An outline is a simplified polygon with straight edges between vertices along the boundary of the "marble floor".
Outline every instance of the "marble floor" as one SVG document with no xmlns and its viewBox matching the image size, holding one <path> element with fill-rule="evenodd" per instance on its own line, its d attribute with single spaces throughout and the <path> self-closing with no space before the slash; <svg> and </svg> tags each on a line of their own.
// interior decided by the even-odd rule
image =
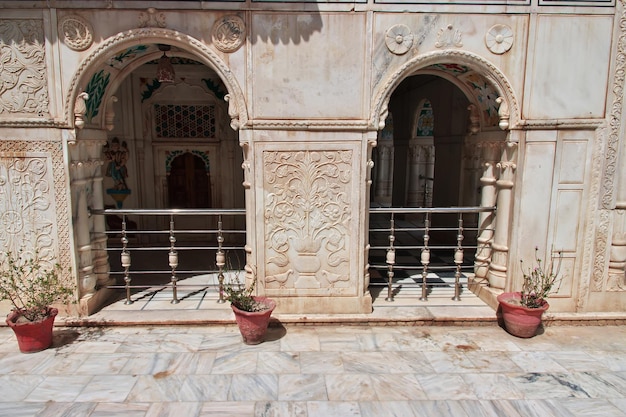
<svg viewBox="0 0 626 417">
<path fill-rule="evenodd" d="M 20 354 L 12 330 L 0 326 L 0 416 L 26 416 L 135 417 L 162 416 L 349 417 L 475 416 L 546 417 L 599 417 L 626 416 L 626 326 L 550 326 L 532 339 L 517 339 L 496 326 L 408 326 L 340 325 L 310 326 L 279 323 L 271 328 L 265 342 L 256 346 L 244 345 L 235 325 L 173 325 L 90 327 L 56 327 L 53 347 L 40 353 Z"/>
</svg>

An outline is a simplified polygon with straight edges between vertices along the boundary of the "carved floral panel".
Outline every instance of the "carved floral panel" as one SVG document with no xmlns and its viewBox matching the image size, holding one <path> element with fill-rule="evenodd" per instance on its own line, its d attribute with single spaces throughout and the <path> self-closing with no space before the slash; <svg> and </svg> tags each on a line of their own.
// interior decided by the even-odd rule
<svg viewBox="0 0 626 417">
<path fill-rule="evenodd" d="M 20 251 L 30 252 L 39 251 L 39 259 L 52 261 L 56 259 L 57 241 L 58 232 L 55 223 L 56 216 L 54 204 L 54 182 L 52 176 L 52 169 L 49 158 L 45 156 L 12 156 L 8 154 L 0 154 L 0 247 L 13 252 Z"/>
<path fill-rule="evenodd" d="M 266 264 L 265 286 L 269 290 L 280 290 L 284 293 L 292 290 L 300 294 L 348 293 L 353 285 L 350 272 L 350 226 L 351 220 L 350 193 L 352 177 L 352 162 L 353 152 L 349 150 L 330 150 L 326 151 L 265 151 L 263 157 L 265 199 L 264 222 L 265 226 Z"/>
<path fill-rule="evenodd" d="M 48 114 L 48 98 L 43 27 L 41 20 L 0 20 L 0 115 L 10 113 L 19 113 L 34 114 L 40 116 Z"/>
</svg>

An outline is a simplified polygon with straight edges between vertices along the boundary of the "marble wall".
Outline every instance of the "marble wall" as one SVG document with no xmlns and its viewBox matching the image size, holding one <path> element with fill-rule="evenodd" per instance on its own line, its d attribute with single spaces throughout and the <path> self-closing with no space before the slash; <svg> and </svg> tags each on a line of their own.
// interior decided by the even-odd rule
<svg viewBox="0 0 626 417">
<path fill-rule="evenodd" d="M 260 290 L 280 300 L 282 312 L 369 312 L 372 304 L 367 289 L 367 221 L 371 153 L 388 112 L 389 99 L 402 81 L 416 74 L 434 75 L 453 83 L 473 107 L 473 128 L 478 144 L 503 131 L 502 154 L 488 157 L 498 168 L 490 174 L 499 187 L 492 196 L 498 205 L 491 276 L 492 293 L 517 288 L 520 281 L 519 260 L 531 257 L 535 244 L 543 251 L 562 250 L 564 280 L 554 301 L 554 311 L 623 311 L 626 307 L 624 192 L 624 128 L 622 118 L 626 33 L 625 0 L 599 5 L 590 0 L 584 7 L 531 1 L 469 5 L 368 2 L 316 3 L 265 2 L 263 11 L 250 1 L 230 2 L 228 11 L 211 1 L 179 7 L 173 2 L 158 2 L 157 7 L 140 11 L 121 1 L 119 9 L 104 9 L 90 1 L 64 2 L 61 8 L 36 3 L 32 9 L 15 8 L 10 2 L 0 3 L 0 156 L 4 170 L 26 169 L 29 178 L 55 184 L 20 201 L 14 183 L 0 183 L 0 206 L 47 207 L 41 218 L 57 228 L 44 231 L 29 222 L 21 232 L 6 227 L 1 238 L 8 249 L 23 233 L 48 235 L 53 254 L 75 269 L 79 297 L 92 298 L 98 281 L 106 281 L 106 268 L 98 254 L 102 249 L 100 225 L 80 219 L 93 199 L 94 188 L 103 186 L 98 157 L 88 149 L 103 145 L 107 129 L 127 135 L 144 136 L 137 120 L 130 117 L 128 84 L 141 66 L 161 56 L 155 44 L 169 44 L 180 59 L 192 59 L 210 68 L 228 92 L 221 113 L 242 147 L 245 202 L 248 212 L 249 270 L 265 278 Z M 62 184 L 72 184 L 72 192 L 62 192 Z M 3 211 L 5 222 L 16 209 Z M 114 94 L 127 104 L 115 106 Z M 150 176 L 149 162 L 143 169 Z"/>
</svg>

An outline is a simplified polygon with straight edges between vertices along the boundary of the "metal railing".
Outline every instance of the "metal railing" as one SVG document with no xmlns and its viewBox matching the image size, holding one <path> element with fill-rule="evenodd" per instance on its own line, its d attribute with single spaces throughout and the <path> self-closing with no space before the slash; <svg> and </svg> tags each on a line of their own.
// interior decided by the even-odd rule
<svg viewBox="0 0 626 417">
<path fill-rule="evenodd" d="M 385 286 L 387 290 L 386 301 L 394 301 L 395 294 L 402 287 L 418 287 L 421 291 L 420 300 L 427 301 L 429 293 L 438 285 L 428 281 L 429 274 L 436 274 L 441 286 L 450 286 L 439 277 L 447 275 L 453 277 L 452 285 L 454 289 L 452 301 L 460 301 L 462 285 L 461 278 L 465 272 L 473 272 L 475 255 L 477 248 L 476 237 L 485 230 L 479 228 L 479 213 L 494 212 L 496 207 L 451 207 L 449 208 L 370 208 L 370 249 L 369 253 L 370 263 L 370 270 L 386 270 L 386 279 L 383 283 L 370 282 L 370 287 Z M 407 282 L 400 283 L 396 276 L 396 271 L 410 271 L 414 273 Z M 463 244 L 469 234 L 471 242 Z M 438 258 L 438 262 L 433 262 L 433 253 Z M 397 253 L 402 253 L 403 257 L 398 257 Z M 435 215 L 440 217 L 433 222 Z M 450 261 L 440 261 L 446 258 Z"/>
<path fill-rule="evenodd" d="M 125 304 L 133 304 L 131 296 L 133 290 L 172 288 L 171 303 L 179 304 L 178 290 L 182 279 L 203 274 L 215 274 L 218 283 L 202 285 L 206 288 L 213 286 L 218 294 L 218 302 L 224 302 L 224 273 L 227 268 L 227 254 L 234 252 L 245 264 L 245 209 L 106 209 L 90 211 L 92 215 L 104 215 L 107 219 L 108 251 L 110 266 L 110 276 L 119 278 L 117 284 L 108 287 L 125 290 Z M 480 213 L 496 211 L 494 207 L 454 207 L 450 208 L 370 208 L 369 251 L 369 270 L 384 271 L 386 277 L 381 283 L 371 278 L 370 288 L 382 287 L 387 289 L 386 301 L 393 301 L 400 288 L 415 287 L 422 290 L 420 300 L 427 301 L 429 293 L 438 285 L 429 280 L 429 275 L 448 276 L 454 289 L 452 300 L 460 300 L 463 274 L 474 269 L 475 239 L 481 231 L 478 226 Z M 186 228 L 181 226 L 183 218 L 199 218 L 215 227 L 197 227 L 200 222 L 187 222 L 194 227 Z M 131 253 L 141 253 L 139 265 L 131 263 Z M 208 262 L 214 253 L 214 259 L 209 268 L 198 267 L 198 261 Z M 168 269 L 159 269 L 157 259 L 167 259 Z M 181 269 L 181 255 L 185 253 L 190 253 L 185 262 L 187 269 Z M 400 282 L 402 272 L 409 275 L 409 282 Z M 141 277 L 149 278 L 148 282 L 141 283 Z M 115 260 L 119 252 L 119 265 Z"/>
<path fill-rule="evenodd" d="M 177 305 L 180 301 L 178 296 L 179 282 L 182 276 L 189 277 L 204 274 L 217 274 L 218 282 L 217 286 L 218 302 L 224 303 L 223 286 L 227 252 L 244 252 L 245 240 L 245 209 L 107 209 L 91 211 L 91 215 L 106 215 L 108 225 L 106 233 L 109 241 L 107 249 L 111 266 L 110 276 L 123 278 L 124 285 L 110 285 L 109 288 L 123 288 L 125 292 L 126 304 L 133 304 L 131 294 L 133 290 L 142 289 L 171 287 L 172 291 L 171 303 Z M 177 227 L 183 217 L 198 217 L 211 220 L 215 227 L 203 228 L 195 227 L 191 228 Z M 162 284 L 153 279 L 142 285 L 133 285 L 138 276 L 161 276 L 161 281 L 164 274 L 169 274 L 169 282 Z M 132 270 L 131 253 L 141 253 L 148 263 Z M 186 252 L 200 254 L 189 260 L 190 269 L 180 269 L 180 255 Z M 213 268 L 198 268 L 198 260 L 208 261 L 207 254 L 215 253 Z M 167 258 L 169 270 L 154 268 L 158 264 L 151 255 Z M 119 252 L 121 270 L 115 270 L 114 254 Z M 147 224 L 140 229 L 137 226 L 137 221 Z M 224 227 L 225 218 L 231 227 Z M 119 246 L 114 244 L 119 237 Z"/>
</svg>

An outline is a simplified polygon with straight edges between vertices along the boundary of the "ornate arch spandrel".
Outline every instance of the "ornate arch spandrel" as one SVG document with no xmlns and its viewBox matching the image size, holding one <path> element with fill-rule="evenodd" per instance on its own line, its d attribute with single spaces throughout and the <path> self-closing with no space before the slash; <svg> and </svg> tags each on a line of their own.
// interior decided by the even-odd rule
<svg viewBox="0 0 626 417">
<path fill-rule="evenodd" d="M 237 131 L 248 123 L 247 109 L 243 93 L 235 77 L 225 62 L 220 58 L 218 54 L 201 41 L 190 36 L 171 29 L 150 27 L 129 30 L 118 34 L 105 40 L 82 61 L 71 80 L 65 99 L 65 118 L 68 126 L 74 127 L 74 106 L 77 96 L 81 93 L 91 74 L 105 65 L 108 59 L 121 49 L 140 43 L 166 43 L 190 52 L 201 62 L 213 69 L 225 84 L 229 95 L 229 114 L 231 118 L 231 127 Z"/>
<path fill-rule="evenodd" d="M 378 130 L 384 122 L 388 109 L 389 100 L 393 92 L 404 79 L 414 74 L 419 70 L 438 63 L 460 63 L 470 67 L 494 86 L 502 100 L 502 104 L 507 107 L 509 114 L 508 129 L 516 127 L 520 122 L 521 118 L 520 107 L 512 86 L 506 77 L 494 64 L 475 54 L 460 50 L 448 50 L 444 51 L 436 51 L 417 56 L 396 69 L 382 82 L 376 87 L 369 118 L 369 128 Z"/>
</svg>

